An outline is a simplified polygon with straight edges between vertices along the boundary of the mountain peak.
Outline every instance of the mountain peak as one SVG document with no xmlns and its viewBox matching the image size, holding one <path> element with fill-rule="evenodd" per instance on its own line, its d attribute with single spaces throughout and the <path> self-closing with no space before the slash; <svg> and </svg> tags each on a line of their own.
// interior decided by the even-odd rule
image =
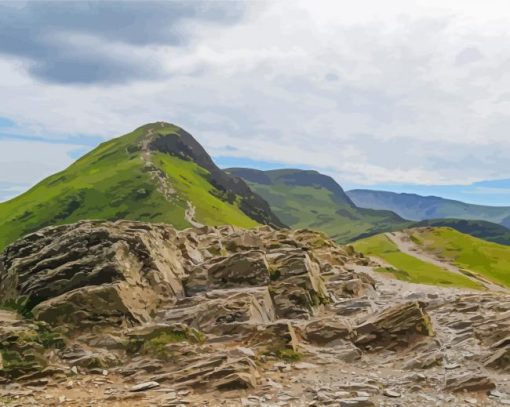
<svg viewBox="0 0 510 407">
<path fill-rule="evenodd" d="M 18 237 L 45 226 L 69 223 L 87 219 L 112 220 L 124 219 L 153 222 L 168 223 L 180 229 L 191 226 L 228 224 L 243 227 L 252 227 L 263 224 L 281 227 L 285 226 L 271 210 L 267 202 L 251 190 L 243 180 L 229 175 L 217 167 L 205 150 L 192 135 L 176 125 L 165 122 L 156 122 L 143 125 L 130 133 L 103 143 L 61 172 L 49 177 L 25 193 L 9 201 L 0 204 L 0 250 Z"/>
</svg>

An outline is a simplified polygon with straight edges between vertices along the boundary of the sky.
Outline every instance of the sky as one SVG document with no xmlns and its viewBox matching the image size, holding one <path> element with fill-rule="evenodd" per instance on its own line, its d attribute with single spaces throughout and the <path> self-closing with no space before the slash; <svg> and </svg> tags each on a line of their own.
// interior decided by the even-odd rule
<svg viewBox="0 0 510 407">
<path fill-rule="evenodd" d="M 247 166 L 264 169 L 285 167 L 315 169 L 334 177 L 345 189 L 365 188 L 438 195 L 474 203 L 510 206 L 510 114 L 510 3 L 505 0 L 384 0 L 368 0 L 174 1 L 0 1 L 0 201 L 14 197 L 47 176 L 62 169 L 104 140 L 124 134 L 148 122 L 165 121 L 177 124 L 193 134 L 221 166 Z"/>
</svg>

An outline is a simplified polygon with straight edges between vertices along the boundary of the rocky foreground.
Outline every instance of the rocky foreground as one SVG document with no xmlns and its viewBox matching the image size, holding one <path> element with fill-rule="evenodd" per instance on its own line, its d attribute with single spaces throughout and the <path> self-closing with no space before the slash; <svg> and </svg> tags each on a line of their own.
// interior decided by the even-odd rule
<svg viewBox="0 0 510 407">
<path fill-rule="evenodd" d="M 370 262 L 349 247 L 340 247 L 316 232 L 305 231 L 277 231 L 267 227 L 247 231 L 228 227 L 190 229 L 179 232 L 168 226 L 123 221 L 117 222 L 82 222 L 74 225 L 45 228 L 9 246 L 0 258 L 0 291 L 3 308 L 0 312 L 0 406 L 304 406 L 510 406 L 510 295 L 430 287 L 382 279 L 372 271 Z"/>
</svg>

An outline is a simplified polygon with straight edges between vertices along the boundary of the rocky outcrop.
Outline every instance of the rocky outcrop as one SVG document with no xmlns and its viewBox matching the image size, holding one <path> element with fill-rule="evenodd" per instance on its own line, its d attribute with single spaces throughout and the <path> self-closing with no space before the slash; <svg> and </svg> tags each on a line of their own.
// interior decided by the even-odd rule
<svg viewBox="0 0 510 407">
<path fill-rule="evenodd" d="M 504 375 L 508 374 L 508 335 L 510 300 L 507 296 L 409 285 L 395 280 L 386 280 L 364 264 L 352 247 L 342 248 L 314 231 L 274 230 L 266 226 L 247 231 L 229 226 L 193 228 L 178 232 L 169 226 L 127 222 L 90 222 L 43 229 L 9 246 L 0 257 L 0 287 L 5 297 L 4 306 L 18 311 L 0 311 L 0 384 L 0 400 L 22 400 L 22 405 L 88 405 L 91 397 L 99 397 L 100 404 L 205 405 L 217 406 L 224 399 L 233 406 L 290 405 L 389 405 L 392 398 L 401 405 L 427 406 L 440 404 L 493 406 L 497 400 L 507 400 L 510 389 Z M 40 386 L 45 390 L 38 395 L 15 387 L 19 381 L 25 390 Z M 52 398 L 53 390 L 62 392 Z"/>
<path fill-rule="evenodd" d="M 220 289 L 237 288 L 255 286 L 264 286 L 268 285 L 270 278 L 269 267 L 265 255 L 262 251 L 247 251 L 233 254 L 225 258 L 214 259 L 209 262 L 203 263 L 192 270 L 185 284 L 187 295 L 195 294 L 201 291 L 208 291 L 214 289 Z"/>
<path fill-rule="evenodd" d="M 410 302 L 408 303 L 398 304 L 372 316 L 365 322 L 355 328 L 356 334 L 356 344 L 369 348 L 380 346 L 396 347 L 409 344 L 412 340 L 418 336 L 433 336 L 434 334 L 430 318 L 425 312 L 421 304 L 417 302 Z"/>
<path fill-rule="evenodd" d="M 149 320 L 151 314 L 162 302 L 185 296 L 182 282 L 185 272 L 181 260 L 181 252 L 176 248 L 177 232 L 169 226 L 153 226 L 132 222 L 105 223 L 99 222 L 82 222 L 78 224 L 47 228 L 12 244 L 4 251 L 1 261 L 5 270 L 0 279 L 0 289 L 6 300 L 24 299 L 27 307 L 34 308 L 34 315 L 53 324 L 82 322 L 92 324 L 103 323 L 132 324 Z"/>
<path fill-rule="evenodd" d="M 352 331 L 352 327 L 348 321 L 335 318 L 324 318 L 308 323 L 303 330 L 303 336 L 310 342 L 319 345 L 326 345 L 333 344 L 338 340 L 351 339 Z"/>
</svg>

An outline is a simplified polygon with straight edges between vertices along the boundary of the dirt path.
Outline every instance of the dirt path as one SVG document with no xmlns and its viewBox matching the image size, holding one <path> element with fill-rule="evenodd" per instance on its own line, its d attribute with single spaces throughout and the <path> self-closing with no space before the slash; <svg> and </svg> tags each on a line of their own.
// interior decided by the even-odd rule
<svg viewBox="0 0 510 407">
<path fill-rule="evenodd" d="M 191 201 L 187 201 L 187 208 L 185 212 L 185 219 L 194 227 L 195 227 L 199 228 L 205 226 L 194 219 L 195 215 L 196 208 L 194 206 Z"/>
<path fill-rule="evenodd" d="M 158 183 L 158 189 L 164 196 L 166 200 L 170 201 L 174 198 L 175 192 L 170 183 L 165 173 L 155 166 L 152 160 L 152 152 L 149 147 L 155 135 L 153 130 L 151 127 L 143 139 L 141 143 L 141 152 L 142 150 L 141 158 L 149 173 L 152 179 Z M 161 123 L 162 127 L 165 125 Z"/>
<path fill-rule="evenodd" d="M 158 190 L 162 193 L 166 200 L 172 202 L 175 198 L 176 192 L 165 173 L 155 166 L 152 160 L 152 152 L 149 147 L 155 135 L 153 128 L 150 128 L 142 140 L 141 145 L 141 152 L 142 150 L 141 158 L 151 177 L 158 185 Z M 191 201 L 187 201 L 187 208 L 184 215 L 185 220 L 194 227 L 202 227 L 205 226 L 194 219 L 196 209 Z M 161 127 L 164 127 L 164 123 L 161 123 Z"/>
<path fill-rule="evenodd" d="M 402 232 L 392 232 L 385 234 L 391 242 L 395 244 L 401 252 L 407 254 L 425 262 L 432 264 L 453 273 L 460 274 L 471 279 L 471 280 L 482 285 L 487 289 L 491 291 L 502 292 L 508 293 L 507 289 L 499 285 L 492 282 L 481 276 L 469 275 L 462 272 L 460 268 L 446 261 L 440 259 L 433 255 L 422 250 L 420 247 L 410 240 L 407 234 Z"/>
</svg>

